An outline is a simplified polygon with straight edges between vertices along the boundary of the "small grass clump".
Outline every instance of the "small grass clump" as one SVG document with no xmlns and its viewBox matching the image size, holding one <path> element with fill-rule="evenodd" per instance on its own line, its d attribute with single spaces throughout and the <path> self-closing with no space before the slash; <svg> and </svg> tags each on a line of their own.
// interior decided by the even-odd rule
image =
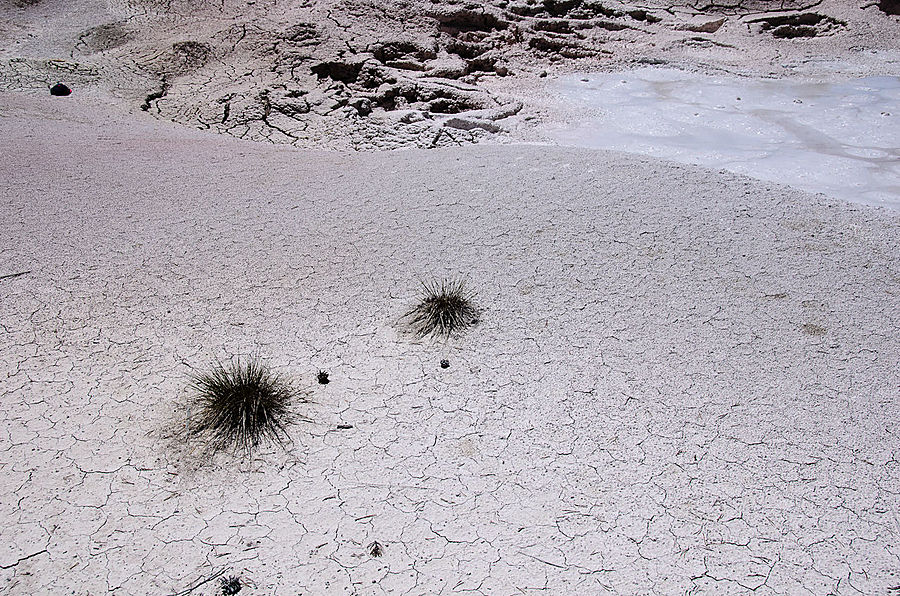
<svg viewBox="0 0 900 596">
<path fill-rule="evenodd" d="M 422 282 L 423 294 L 418 304 L 406 314 L 414 332 L 421 337 L 432 335 L 446 338 L 477 324 L 479 313 L 473 302 L 473 295 L 467 290 L 463 281 L 446 279 L 439 282 Z"/>
<path fill-rule="evenodd" d="M 367 549 L 370 556 L 375 557 L 381 557 L 384 553 L 384 547 L 378 541 L 374 541 L 368 545 Z"/>
<path fill-rule="evenodd" d="M 239 576 L 230 576 L 225 578 L 221 578 L 220 583 L 221 592 L 223 596 L 233 596 L 237 594 L 242 590 L 243 586 Z"/>
<path fill-rule="evenodd" d="M 286 426 L 293 420 L 291 405 L 297 394 L 296 390 L 282 377 L 272 372 L 257 358 L 245 360 L 235 359 L 226 364 L 219 362 L 210 371 L 196 375 L 192 380 L 191 387 L 194 392 L 192 408 L 194 412 L 189 421 L 190 434 L 195 438 L 201 439 L 211 451 L 231 450 L 249 455 L 263 442 L 275 442 L 283 446 L 287 437 Z"/>
</svg>

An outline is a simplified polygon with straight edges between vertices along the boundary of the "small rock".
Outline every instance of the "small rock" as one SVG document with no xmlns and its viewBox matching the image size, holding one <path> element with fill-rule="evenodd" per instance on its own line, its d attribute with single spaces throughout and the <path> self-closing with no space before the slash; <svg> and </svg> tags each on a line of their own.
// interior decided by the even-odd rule
<svg viewBox="0 0 900 596">
<path fill-rule="evenodd" d="M 391 116 L 396 118 L 397 121 L 403 124 L 410 124 L 423 121 L 428 118 L 427 114 L 419 110 L 408 109 L 404 110 L 396 110 L 391 113 Z"/>
<path fill-rule="evenodd" d="M 636 10 L 632 10 L 627 12 L 629 16 L 636 20 L 642 21 L 650 23 L 657 23 L 661 21 L 661 18 L 651 14 L 645 10 L 641 9 Z"/>
<path fill-rule="evenodd" d="M 56 96 L 67 96 L 71 94 L 71 89 L 58 81 L 50 90 L 51 95 Z"/>
<path fill-rule="evenodd" d="M 371 101 L 367 98 L 356 98 L 349 101 L 348 105 L 354 108 L 360 116 L 368 116 L 372 111 L 372 106 Z"/>
<path fill-rule="evenodd" d="M 455 79 L 462 77 L 468 72 L 468 63 L 464 60 L 458 57 L 454 57 L 431 61 L 429 64 L 428 75 L 433 77 Z"/>
<path fill-rule="evenodd" d="M 450 365 L 449 360 L 445 359 L 442 359 L 440 362 L 440 366 L 444 369 L 449 368 Z"/>
<path fill-rule="evenodd" d="M 460 6 L 448 6 L 438 5 L 425 13 L 435 19 L 442 27 L 461 31 L 478 31 L 487 32 L 505 29 L 509 23 L 497 15 L 483 9 L 477 10 L 471 9 Z"/>
<path fill-rule="evenodd" d="M 694 21 L 687 23 L 682 23 L 675 26 L 676 30 L 688 31 L 702 33 L 715 33 L 724 23 L 726 19 L 725 17 L 719 17 L 721 18 L 710 20 Z"/>
</svg>

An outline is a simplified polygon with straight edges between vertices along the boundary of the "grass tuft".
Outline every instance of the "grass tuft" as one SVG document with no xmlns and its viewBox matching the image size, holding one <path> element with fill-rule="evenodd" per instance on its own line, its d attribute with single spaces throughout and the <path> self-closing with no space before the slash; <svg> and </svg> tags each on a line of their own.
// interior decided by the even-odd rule
<svg viewBox="0 0 900 596">
<path fill-rule="evenodd" d="M 263 442 L 274 442 L 283 446 L 287 437 L 286 427 L 293 419 L 291 404 L 297 394 L 296 390 L 282 377 L 272 372 L 258 359 L 252 358 L 245 361 L 234 359 L 227 364 L 217 363 L 210 371 L 193 376 L 191 387 L 193 391 L 192 415 L 189 421 L 189 431 L 192 437 L 202 440 L 208 449 L 214 451 L 232 450 L 249 456 Z"/>
<path fill-rule="evenodd" d="M 233 596 L 237 594 L 242 590 L 243 586 L 239 576 L 229 576 L 231 577 L 221 578 L 220 583 L 221 592 L 223 596 Z"/>
<path fill-rule="evenodd" d="M 447 337 L 460 332 L 478 323 L 479 313 L 473 302 L 474 295 L 467 290 L 463 281 L 445 279 L 438 282 L 422 282 L 423 293 L 418 304 L 406 314 L 414 332 L 421 337 L 431 336 Z"/>
</svg>

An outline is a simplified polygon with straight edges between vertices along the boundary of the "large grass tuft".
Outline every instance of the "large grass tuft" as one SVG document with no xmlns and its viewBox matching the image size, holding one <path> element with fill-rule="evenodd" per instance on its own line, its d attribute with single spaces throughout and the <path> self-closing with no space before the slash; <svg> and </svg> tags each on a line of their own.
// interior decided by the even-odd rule
<svg viewBox="0 0 900 596">
<path fill-rule="evenodd" d="M 209 371 L 195 375 L 190 386 L 194 393 L 189 424 L 189 431 L 192 437 L 201 440 L 210 451 L 232 451 L 249 455 L 262 443 L 273 442 L 284 445 L 287 438 L 286 426 L 293 420 L 291 404 L 298 394 L 289 382 L 271 371 L 258 359 L 252 358 L 247 360 L 233 359 L 226 364 L 219 362 Z"/>
<path fill-rule="evenodd" d="M 473 302 L 474 295 L 468 291 L 463 281 L 445 279 L 438 282 L 422 282 L 423 293 L 418 304 L 406 314 L 414 332 L 421 337 L 432 335 L 446 338 L 478 323 L 479 312 Z"/>
</svg>

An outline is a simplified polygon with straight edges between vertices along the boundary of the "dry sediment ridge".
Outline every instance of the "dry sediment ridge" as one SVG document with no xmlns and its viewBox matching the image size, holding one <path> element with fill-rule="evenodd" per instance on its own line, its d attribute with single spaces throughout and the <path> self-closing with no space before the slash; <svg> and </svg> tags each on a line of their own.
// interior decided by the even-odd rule
<svg viewBox="0 0 900 596">
<path fill-rule="evenodd" d="M 13 594 L 69 593 L 174 594 L 222 571 L 240 576 L 249 593 L 515 593 L 543 589 L 549 593 L 888 594 L 900 581 L 898 359 L 899 216 L 894 212 L 850 205 L 730 174 L 613 153 L 531 146 L 479 147 L 370 154 L 323 153 L 250 143 L 94 108 L 76 97 L 57 99 L 0 94 L 0 219 L 5 223 L 0 248 L 0 495 L 0 590 Z M 273 449 L 247 465 L 223 460 L 199 469 L 156 439 L 184 394 L 188 369 L 223 353 L 265 353 L 279 369 L 309 384 L 311 422 L 291 429 L 297 445 L 287 454 Z M 482 324 L 444 349 L 400 334 L 394 323 L 415 296 L 417 276 L 465 273 L 484 310 Z M 327 389 L 312 380 L 319 367 L 332 372 Z M 214 594 L 215 580 L 191 593 Z"/>
<path fill-rule="evenodd" d="M 570 0 L 453 2 L 429 1 L 316 0 L 311 2 L 143 0 L 57 2 L 44 0 L 4 4 L 0 9 L 0 83 L 1 89 L 43 91 L 59 79 L 72 83 L 78 93 L 100 95 L 166 119 L 239 137 L 314 148 L 359 149 L 448 146 L 483 141 L 527 138 L 532 124 L 555 116 L 542 111 L 537 101 L 543 74 L 609 68 L 637 62 L 684 64 L 767 75 L 789 75 L 796 69 L 837 59 L 857 74 L 897 74 L 900 70 L 896 44 L 900 26 L 888 3 L 787 0 L 777 2 L 742 0 L 625 3 L 616 1 Z"/>
</svg>

